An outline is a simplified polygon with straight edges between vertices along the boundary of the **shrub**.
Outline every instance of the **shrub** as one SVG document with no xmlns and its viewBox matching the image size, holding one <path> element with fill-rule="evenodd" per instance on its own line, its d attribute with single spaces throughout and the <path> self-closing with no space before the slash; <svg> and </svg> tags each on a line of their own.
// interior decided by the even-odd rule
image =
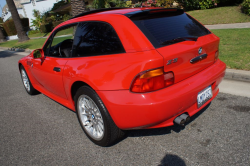
<svg viewBox="0 0 250 166">
<path fill-rule="evenodd" d="M 54 28 L 61 23 L 65 21 L 62 20 L 61 21 L 57 21 L 52 23 L 53 24 L 53 28 Z"/>
<path fill-rule="evenodd" d="M 43 33 L 47 33 L 52 31 L 53 27 L 51 26 L 54 26 L 50 23 L 42 25 L 40 27 L 40 32 Z"/>
<path fill-rule="evenodd" d="M 182 5 L 186 11 L 192 10 L 203 9 L 207 9 L 211 8 L 216 7 L 218 2 L 220 1 L 218 0 L 178 0 L 178 3 L 182 4 Z"/>
<path fill-rule="evenodd" d="M 219 0 L 219 6 L 224 6 L 235 5 L 239 4 L 243 2 L 243 0 Z"/>
<path fill-rule="evenodd" d="M 8 36 L 5 30 L 2 25 L 2 22 L 0 25 L 0 29 L 5 37 Z"/>
<path fill-rule="evenodd" d="M 27 33 L 30 35 L 39 33 L 39 31 L 37 30 L 31 30 Z"/>
<path fill-rule="evenodd" d="M 13 19 L 11 19 L 3 23 L 4 30 L 5 30 L 8 36 L 16 35 L 17 34 L 16 27 L 15 27 Z M 28 31 L 29 29 L 29 19 L 27 18 L 21 18 L 22 27 L 23 26 L 25 31 Z"/>
<path fill-rule="evenodd" d="M 244 0 L 241 6 L 243 6 L 241 8 L 243 13 L 248 14 L 246 15 L 250 15 L 250 0 Z"/>
</svg>

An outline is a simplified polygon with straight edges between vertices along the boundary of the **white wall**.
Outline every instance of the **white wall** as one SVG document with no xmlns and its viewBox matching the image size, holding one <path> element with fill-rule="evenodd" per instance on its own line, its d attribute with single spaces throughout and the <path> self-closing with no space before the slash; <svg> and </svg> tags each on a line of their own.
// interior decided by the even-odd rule
<svg viewBox="0 0 250 166">
<path fill-rule="evenodd" d="M 30 26 L 32 25 L 31 23 L 32 19 L 36 19 L 33 16 L 33 10 L 36 9 L 34 10 L 39 10 L 40 12 L 44 12 L 50 10 L 57 1 L 58 0 L 46 0 L 42 1 L 39 1 L 35 2 L 35 6 L 34 7 L 32 3 L 22 4 L 24 7 L 26 14 L 29 19 Z"/>
</svg>

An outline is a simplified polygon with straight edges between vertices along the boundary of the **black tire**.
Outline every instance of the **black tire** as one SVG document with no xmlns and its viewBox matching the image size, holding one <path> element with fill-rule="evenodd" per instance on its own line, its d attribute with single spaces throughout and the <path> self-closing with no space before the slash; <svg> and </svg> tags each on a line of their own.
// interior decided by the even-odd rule
<svg viewBox="0 0 250 166">
<path fill-rule="evenodd" d="M 33 86 L 32 83 L 31 83 L 26 71 L 23 66 L 20 66 L 20 72 L 22 81 L 25 89 L 27 93 L 31 95 L 35 95 L 39 93 Z M 28 82 L 25 83 L 28 84 L 29 88 L 28 88 L 26 84 L 25 86 L 24 76 L 25 78 L 24 74 L 24 72 L 27 78 Z"/>
<path fill-rule="evenodd" d="M 89 139 L 94 143 L 98 145 L 103 147 L 112 145 L 124 136 L 125 132 L 118 128 L 115 124 L 108 112 L 108 111 L 100 98 L 95 91 L 91 88 L 87 86 L 81 86 L 83 87 L 79 88 L 75 96 L 74 97 L 75 107 L 77 115 L 77 117 L 82 128 Z M 88 126 L 83 124 L 82 116 L 80 115 L 82 110 L 89 110 L 86 112 L 90 112 L 90 109 L 80 108 L 79 103 L 81 103 L 80 99 L 81 100 L 84 101 L 82 100 L 87 99 L 90 101 L 95 103 L 93 105 L 97 106 L 99 110 L 98 113 L 101 113 L 101 118 L 103 122 L 104 130 L 102 130 L 103 133 L 101 138 L 96 139 L 92 137 L 88 130 Z M 90 121 L 87 123 L 91 122 L 92 126 L 94 126 L 94 122 Z M 89 116 L 93 118 L 93 120 L 96 116 L 93 117 L 93 114 Z M 87 114 L 83 115 L 87 117 Z M 86 123 L 86 118 L 85 121 Z"/>
</svg>

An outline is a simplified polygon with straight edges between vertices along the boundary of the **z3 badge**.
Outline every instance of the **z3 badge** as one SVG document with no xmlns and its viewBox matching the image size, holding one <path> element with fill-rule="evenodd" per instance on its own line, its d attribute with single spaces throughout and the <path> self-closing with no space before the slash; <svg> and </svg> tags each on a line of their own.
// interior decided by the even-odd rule
<svg viewBox="0 0 250 166">
<path fill-rule="evenodd" d="M 169 64 L 176 63 L 178 60 L 178 58 L 173 59 L 169 60 L 168 60 L 166 65 L 171 65 Z"/>
</svg>

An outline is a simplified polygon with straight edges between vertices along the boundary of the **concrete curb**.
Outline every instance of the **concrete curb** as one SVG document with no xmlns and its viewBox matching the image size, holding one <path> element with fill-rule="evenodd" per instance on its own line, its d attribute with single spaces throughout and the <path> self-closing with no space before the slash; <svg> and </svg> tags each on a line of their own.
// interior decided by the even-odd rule
<svg viewBox="0 0 250 166">
<path fill-rule="evenodd" d="M 5 50 L 19 52 L 25 52 L 30 53 L 34 50 L 29 49 L 15 48 L 14 48 L 0 47 L 0 49 Z"/>
<path fill-rule="evenodd" d="M 227 79 L 233 80 L 240 81 L 250 82 L 250 71 L 239 70 L 231 69 L 226 69 L 226 73 L 224 78 Z"/>
<path fill-rule="evenodd" d="M 227 79 L 239 81 L 250 82 L 250 71 L 239 70 L 231 69 L 226 69 L 226 73 L 224 78 Z M 12 51 L 21 52 L 25 52 L 30 53 L 34 50 L 26 49 L 14 48 L 10 48 L 0 47 L 0 49 L 5 50 Z"/>
</svg>

